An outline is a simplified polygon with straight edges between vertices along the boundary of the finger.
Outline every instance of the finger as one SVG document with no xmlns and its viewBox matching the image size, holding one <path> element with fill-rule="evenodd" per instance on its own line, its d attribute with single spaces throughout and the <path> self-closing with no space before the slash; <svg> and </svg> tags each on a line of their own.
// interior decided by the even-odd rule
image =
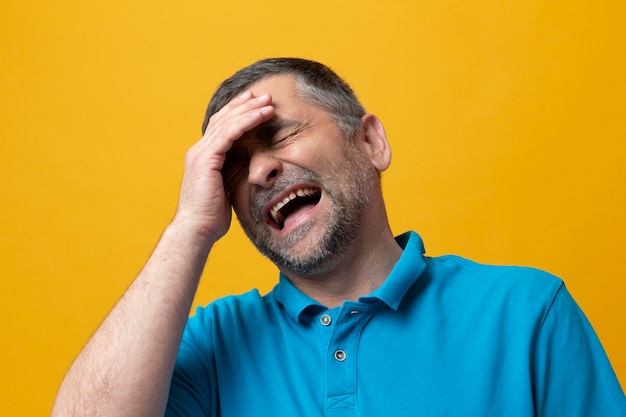
<svg viewBox="0 0 626 417">
<path fill-rule="evenodd" d="M 253 129 L 272 118 L 275 110 L 273 106 L 268 104 L 263 106 L 253 108 L 224 120 L 224 124 L 222 129 L 225 137 L 233 141 L 237 140 L 247 132 Z"/>
<path fill-rule="evenodd" d="M 271 103 L 272 99 L 269 94 L 264 94 L 255 98 L 251 93 L 240 95 L 235 102 L 230 102 L 228 106 L 223 108 L 212 116 L 206 130 L 203 138 L 207 141 L 211 141 L 219 137 L 223 137 L 230 141 L 237 139 L 246 132 L 272 117 L 274 109 Z"/>
<path fill-rule="evenodd" d="M 232 147 L 233 143 L 239 139 L 246 133 L 272 118 L 274 114 L 274 108 L 271 104 L 257 108 L 254 108 L 243 113 L 235 115 L 221 121 L 214 126 L 210 133 L 201 140 L 219 153 L 225 153 Z"/>
<path fill-rule="evenodd" d="M 218 169 L 222 169 L 223 159 L 234 143 L 246 133 L 273 117 L 274 113 L 274 107 L 270 104 L 265 105 L 255 104 L 248 104 L 240 103 L 244 108 L 237 111 L 232 111 L 224 115 L 220 119 L 214 120 L 210 123 L 203 137 L 190 150 L 192 154 L 198 154 L 213 155 L 219 158 L 213 160 L 214 167 Z M 259 97 L 259 103 L 267 102 L 270 99 Z"/>
<path fill-rule="evenodd" d="M 255 97 L 251 91 L 246 91 L 233 99 L 223 107 L 210 118 L 209 125 L 218 123 L 217 122 L 221 119 L 236 115 L 264 106 L 271 104 L 272 99 L 270 95 L 266 93 Z"/>
<path fill-rule="evenodd" d="M 248 100 L 253 97 L 253 95 L 252 91 L 248 90 L 246 90 L 232 99 L 225 105 L 219 110 L 223 110 L 225 109 L 227 110 L 236 106 Z"/>
</svg>

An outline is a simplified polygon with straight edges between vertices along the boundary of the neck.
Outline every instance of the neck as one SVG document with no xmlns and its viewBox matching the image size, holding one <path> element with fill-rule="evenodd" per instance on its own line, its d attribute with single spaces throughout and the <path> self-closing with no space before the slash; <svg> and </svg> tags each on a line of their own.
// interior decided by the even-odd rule
<svg viewBox="0 0 626 417">
<path fill-rule="evenodd" d="M 354 241 L 348 251 L 337 263 L 334 267 L 325 272 L 315 276 L 298 276 L 286 271 L 282 271 L 296 287 L 315 300 L 329 308 L 338 306 L 347 300 L 355 300 L 370 293 L 379 287 L 386 279 L 402 254 L 402 250 L 395 240 L 387 222 L 382 222 L 385 226 L 372 233 L 372 229 L 364 236 L 359 235 Z"/>
</svg>

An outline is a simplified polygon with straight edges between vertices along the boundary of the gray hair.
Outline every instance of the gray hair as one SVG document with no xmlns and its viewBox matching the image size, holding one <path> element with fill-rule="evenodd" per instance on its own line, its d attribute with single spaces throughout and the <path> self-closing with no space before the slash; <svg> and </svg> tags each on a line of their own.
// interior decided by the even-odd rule
<svg viewBox="0 0 626 417">
<path fill-rule="evenodd" d="M 204 134 L 211 117 L 236 96 L 260 80 L 277 75 L 291 75 L 295 77 L 297 87 L 303 98 L 312 104 L 328 112 L 335 120 L 339 128 L 346 138 L 352 138 L 357 132 L 361 124 L 361 118 L 365 113 L 365 109 L 358 100 L 350 86 L 328 67 L 317 62 L 299 58 L 268 58 L 257 62 L 240 70 L 221 84 L 214 94 L 208 106 L 202 128 Z"/>
</svg>

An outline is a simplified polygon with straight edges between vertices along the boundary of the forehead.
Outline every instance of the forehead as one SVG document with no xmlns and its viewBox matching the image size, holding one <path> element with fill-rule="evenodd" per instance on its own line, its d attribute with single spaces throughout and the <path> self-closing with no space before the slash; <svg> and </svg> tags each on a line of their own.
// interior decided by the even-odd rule
<svg viewBox="0 0 626 417">
<path fill-rule="evenodd" d="M 249 133 L 253 134 L 265 125 L 275 128 L 281 128 L 293 126 L 301 124 L 307 125 L 323 123 L 327 121 L 334 121 L 331 115 L 325 110 L 308 101 L 299 90 L 296 78 L 292 75 L 273 75 L 257 82 L 251 85 L 249 89 L 256 97 L 267 93 L 271 95 L 272 99 L 272 105 L 275 110 L 275 115 L 270 121 L 254 129 Z"/>
</svg>

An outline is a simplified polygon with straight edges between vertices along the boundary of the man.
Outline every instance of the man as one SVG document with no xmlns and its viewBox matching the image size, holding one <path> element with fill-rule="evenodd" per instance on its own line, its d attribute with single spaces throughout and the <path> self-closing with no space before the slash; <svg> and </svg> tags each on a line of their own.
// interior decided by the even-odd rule
<svg viewBox="0 0 626 417">
<path fill-rule="evenodd" d="M 203 138 L 188 151 L 178 210 L 145 267 L 81 353 L 61 386 L 53 415 L 200 416 L 626 416 L 626 400 L 604 352 L 591 327 L 558 278 L 527 268 L 484 266 L 456 257 L 425 258 L 421 240 L 413 231 L 394 238 L 387 219 L 378 175 L 390 165 L 391 154 L 381 122 L 362 108 L 349 86 L 322 64 L 299 59 L 267 59 L 243 69 L 220 85 L 208 108 Z M 280 283 L 265 297 L 255 291 L 213 302 L 186 320 L 198 281 L 212 245 L 229 230 L 232 206 L 249 239 L 280 269 Z"/>
</svg>

